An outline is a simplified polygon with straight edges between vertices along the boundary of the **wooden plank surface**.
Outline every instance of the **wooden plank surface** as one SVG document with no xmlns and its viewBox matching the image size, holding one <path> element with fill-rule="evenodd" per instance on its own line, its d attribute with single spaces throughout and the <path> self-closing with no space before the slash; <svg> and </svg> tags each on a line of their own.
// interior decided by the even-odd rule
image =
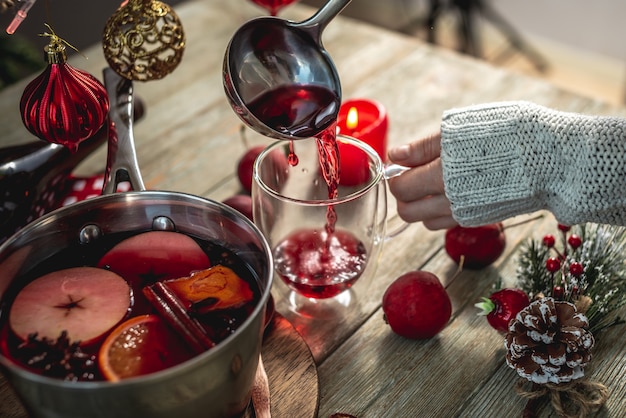
<svg viewBox="0 0 626 418">
<path fill-rule="evenodd" d="M 331 306 L 316 307 L 316 316 L 308 317 L 291 310 L 284 285 L 277 281 L 274 291 L 279 311 L 303 337 L 317 366 L 320 394 L 319 417 L 341 412 L 359 417 L 450 416 L 486 417 L 519 416 L 524 403 L 513 391 L 516 374 L 504 364 L 502 339 L 477 314 L 473 305 L 498 279 L 511 280 L 516 269 L 516 252 L 523 239 L 553 230 L 553 220 L 548 216 L 507 230 L 507 252 L 490 268 L 476 272 L 467 270 L 455 276 L 456 266 L 443 251 L 443 233 L 429 231 L 420 225 L 412 225 L 399 236 L 386 241 L 375 273 L 364 276 L 354 287 L 349 298 Z M 236 163 L 247 145 L 270 143 L 247 128 L 244 141 L 241 136 L 241 124 L 226 101 L 221 80 L 221 61 L 229 38 L 243 22 L 262 13 L 248 2 L 227 0 L 194 0 L 175 7 L 187 33 L 187 49 L 177 71 L 162 80 L 136 84 L 136 92 L 146 102 L 146 116 L 134 129 L 139 163 L 147 188 L 180 191 L 220 200 L 240 191 L 235 172 Z M 418 40 L 339 16 L 324 30 L 323 43 L 336 64 L 342 82 L 343 98 L 366 97 L 379 100 L 388 109 L 390 125 L 389 144 L 401 144 L 438 129 L 442 112 L 448 108 L 490 101 L 524 99 L 564 110 L 594 114 L 626 116 L 626 110 L 566 92 L 543 81 L 496 68 L 478 60 L 434 47 Z M 438 275 L 446 286 L 453 302 L 454 316 L 441 334 L 429 341 L 411 341 L 395 336 L 382 319 L 381 300 L 385 289 L 396 277 L 412 269 L 425 269 Z M 623 333 L 614 333 L 599 341 L 592 376 L 608 385 L 613 395 L 599 416 L 618 417 L 626 410 L 626 363 Z M 28 79 L 0 92 L 0 139 L 2 146 L 34 140 L 24 129 L 19 116 L 19 99 Z M 105 62 L 98 44 L 84 53 L 89 59 L 73 55 L 70 63 L 100 78 Z M 106 151 L 103 147 L 84 162 L 76 173 L 90 174 L 104 170 Z M 313 9 L 296 4 L 285 9 L 280 16 L 299 21 L 313 14 Z M 390 223 L 394 223 L 395 205 L 389 202 Z M 542 407 L 540 416 L 551 416 L 551 408 Z M 511 224 L 530 217 L 520 217 L 506 222 Z"/>
</svg>

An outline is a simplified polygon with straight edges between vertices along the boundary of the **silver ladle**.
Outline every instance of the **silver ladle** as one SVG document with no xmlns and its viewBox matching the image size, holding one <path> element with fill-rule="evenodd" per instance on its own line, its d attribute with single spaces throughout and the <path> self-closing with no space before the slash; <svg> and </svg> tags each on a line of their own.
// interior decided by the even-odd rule
<svg viewBox="0 0 626 418">
<path fill-rule="evenodd" d="M 326 25 L 347 6 L 350 0 L 330 0 L 311 18 L 298 23 L 271 16 L 252 19 L 240 27 L 234 34 L 227 47 L 223 64 L 223 83 L 230 105 L 246 125 L 263 135 L 282 140 L 292 140 L 316 136 L 336 121 L 341 101 L 341 85 L 334 63 L 322 45 L 321 36 Z"/>
</svg>

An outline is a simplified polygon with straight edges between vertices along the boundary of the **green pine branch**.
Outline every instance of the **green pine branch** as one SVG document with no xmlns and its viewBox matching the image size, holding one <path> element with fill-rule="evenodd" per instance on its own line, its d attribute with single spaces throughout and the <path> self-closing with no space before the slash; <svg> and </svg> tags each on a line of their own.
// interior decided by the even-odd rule
<svg viewBox="0 0 626 418">
<path fill-rule="evenodd" d="M 518 259 L 517 278 L 518 286 L 527 292 L 530 298 L 545 296 L 554 296 L 554 285 L 564 286 L 562 299 L 573 302 L 582 295 L 591 298 L 591 304 L 586 312 L 592 332 L 623 322 L 616 314 L 617 310 L 626 305 L 626 228 L 606 225 L 585 224 L 573 227 L 568 234 L 578 234 L 582 240 L 582 245 L 578 249 L 566 251 L 562 248 L 558 249 L 561 254 L 567 253 L 562 270 L 553 274 L 546 269 L 546 259 L 557 256 L 555 250 L 544 246 L 542 242 L 530 239 L 521 247 Z M 581 263 L 585 271 L 579 278 L 569 274 L 568 265 L 574 261 Z"/>
</svg>

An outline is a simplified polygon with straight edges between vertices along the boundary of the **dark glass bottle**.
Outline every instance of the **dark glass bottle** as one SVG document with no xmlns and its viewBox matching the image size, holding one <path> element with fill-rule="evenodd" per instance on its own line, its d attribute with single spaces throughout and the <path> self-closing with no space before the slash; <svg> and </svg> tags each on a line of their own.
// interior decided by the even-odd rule
<svg viewBox="0 0 626 418">
<path fill-rule="evenodd" d="M 81 144 L 76 152 L 72 153 L 64 146 L 39 140 L 29 143 L 0 149 L 0 244 L 15 232 L 31 221 L 51 210 L 55 203 L 55 198 L 61 194 L 69 184 L 68 179 L 69 175 L 75 167 L 97 148 L 106 141 L 108 128 L 104 127 L 95 135 Z"/>
</svg>

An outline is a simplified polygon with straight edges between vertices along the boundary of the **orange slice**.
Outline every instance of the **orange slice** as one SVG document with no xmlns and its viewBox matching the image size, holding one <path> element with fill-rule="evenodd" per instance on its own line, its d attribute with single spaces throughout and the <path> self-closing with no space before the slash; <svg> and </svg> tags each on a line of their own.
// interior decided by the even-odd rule
<svg viewBox="0 0 626 418">
<path fill-rule="evenodd" d="M 254 295 L 248 283 L 242 279 L 231 269 L 222 265 L 217 265 L 194 273 L 188 277 L 186 277 L 162 282 L 175 293 L 182 301 L 186 301 L 189 305 L 193 305 L 196 311 L 202 313 L 214 310 L 239 307 L 253 299 Z"/>
<path fill-rule="evenodd" d="M 194 354 L 186 347 L 182 341 L 158 315 L 142 315 L 127 320 L 114 329 L 105 340 L 98 353 L 99 366 L 104 378 L 110 381 L 118 381 L 122 379 L 144 375 L 166 369 L 190 359 Z"/>
</svg>

